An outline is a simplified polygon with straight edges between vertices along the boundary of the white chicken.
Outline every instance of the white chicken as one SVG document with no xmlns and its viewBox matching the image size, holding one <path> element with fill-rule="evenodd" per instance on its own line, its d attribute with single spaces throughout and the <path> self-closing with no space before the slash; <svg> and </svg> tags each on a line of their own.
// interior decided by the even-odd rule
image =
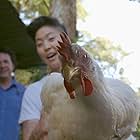
<svg viewBox="0 0 140 140">
<path fill-rule="evenodd" d="M 138 98 L 132 89 L 126 84 L 118 80 L 114 79 L 105 78 L 102 73 L 101 70 L 97 64 L 82 48 L 77 45 L 71 46 L 66 36 L 63 33 L 61 36 L 63 42 L 59 42 L 61 49 L 59 46 L 58 49 L 59 53 L 64 57 L 63 64 L 62 75 L 59 73 L 53 73 L 48 75 L 47 79 L 42 91 L 41 96 L 44 111 L 48 113 L 47 114 L 48 140 L 131 140 L 136 139 L 131 135 L 133 131 L 136 131 L 137 125 L 139 118 L 140 108 L 140 104 Z"/>
</svg>

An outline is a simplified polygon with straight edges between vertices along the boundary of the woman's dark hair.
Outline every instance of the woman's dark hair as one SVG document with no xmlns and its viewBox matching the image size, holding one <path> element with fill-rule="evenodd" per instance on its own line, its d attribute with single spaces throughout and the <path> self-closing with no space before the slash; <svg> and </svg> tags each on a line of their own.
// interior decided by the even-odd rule
<svg viewBox="0 0 140 140">
<path fill-rule="evenodd" d="M 0 53 L 4 53 L 9 55 L 12 62 L 15 68 L 13 69 L 15 70 L 17 64 L 16 59 L 16 57 L 13 51 L 6 47 L 2 47 L 1 49 L 0 47 Z"/>
<path fill-rule="evenodd" d="M 49 26 L 59 28 L 64 32 L 67 33 L 65 26 L 59 22 L 56 18 L 45 16 L 41 16 L 37 18 L 32 21 L 27 27 L 27 31 L 29 35 L 30 35 L 33 40 L 35 40 L 35 35 L 38 29 L 44 26 Z"/>
</svg>

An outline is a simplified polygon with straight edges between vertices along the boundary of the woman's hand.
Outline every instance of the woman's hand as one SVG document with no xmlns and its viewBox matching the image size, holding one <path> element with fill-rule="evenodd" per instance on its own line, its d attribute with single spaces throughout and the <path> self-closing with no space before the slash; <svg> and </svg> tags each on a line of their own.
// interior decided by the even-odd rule
<svg viewBox="0 0 140 140">
<path fill-rule="evenodd" d="M 29 140 L 47 140 L 48 132 L 48 130 L 46 126 L 47 121 L 46 117 L 47 119 L 46 113 L 44 112 L 42 112 L 39 122 L 37 126 L 33 131 L 31 135 Z"/>
</svg>

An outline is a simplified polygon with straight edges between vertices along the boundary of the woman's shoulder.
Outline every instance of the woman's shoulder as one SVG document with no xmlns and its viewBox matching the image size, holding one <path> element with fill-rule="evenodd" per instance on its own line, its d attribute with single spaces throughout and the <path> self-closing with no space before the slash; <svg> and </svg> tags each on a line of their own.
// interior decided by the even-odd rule
<svg viewBox="0 0 140 140">
<path fill-rule="evenodd" d="M 34 88 L 41 88 L 44 83 L 44 81 L 46 78 L 46 76 L 44 76 L 44 77 L 37 81 L 32 83 L 26 87 L 28 88 L 26 89 L 31 88 L 31 89 Z"/>
<path fill-rule="evenodd" d="M 25 92 L 26 96 L 28 96 L 32 94 L 32 92 L 35 96 L 36 92 L 38 94 L 39 93 L 40 95 L 42 88 L 42 87 L 44 83 L 43 81 L 45 80 L 42 80 L 46 77 L 43 77 L 43 78 L 33 83 L 29 84 L 26 88 Z"/>
</svg>

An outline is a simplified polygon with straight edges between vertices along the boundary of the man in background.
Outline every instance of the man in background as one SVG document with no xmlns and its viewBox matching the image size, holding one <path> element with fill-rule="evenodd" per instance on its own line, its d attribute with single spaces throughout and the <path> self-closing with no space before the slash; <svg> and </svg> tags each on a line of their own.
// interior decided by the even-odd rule
<svg viewBox="0 0 140 140">
<path fill-rule="evenodd" d="M 15 57 L 12 51 L 8 49 L 2 48 L 0 50 L 0 140 L 19 140 L 20 129 L 20 125 L 18 123 L 21 105 L 23 95 L 25 88 L 24 86 L 16 81 L 13 74 L 15 70 L 16 66 L 16 62 Z"/>
</svg>

